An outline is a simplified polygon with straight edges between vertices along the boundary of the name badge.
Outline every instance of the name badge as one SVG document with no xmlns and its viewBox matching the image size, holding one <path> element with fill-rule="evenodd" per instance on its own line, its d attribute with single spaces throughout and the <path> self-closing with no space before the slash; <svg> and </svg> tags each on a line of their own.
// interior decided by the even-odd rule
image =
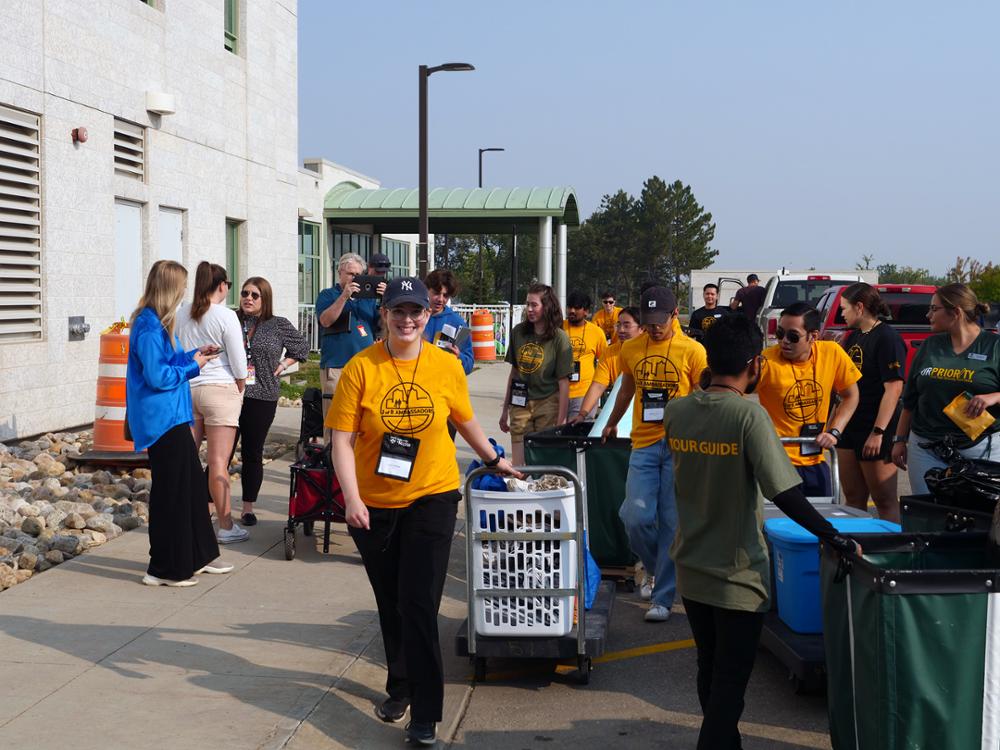
<svg viewBox="0 0 1000 750">
<path fill-rule="evenodd" d="M 987 361 L 987 355 L 980 353 L 968 353 L 968 359 L 972 360 L 983 361 Z"/>
<path fill-rule="evenodd" d="M 381 449 L 376 470 L 377 475 L 402 481 L 409 481 L 411 477 L 420 442 L 417 438 L 407 437 L 387 432 L 383 437 Z"/>
<path fill-rule="evenodd" d="M 526 407 L 528 399 L 528 383 L 518 380 L 512 380 L 511 389 L 510 406 Z"/>
<path fill-rule="evenodd" d="M 570 382 L 580 382 L 580 361 L 573 361 L 574 368 L 572 373 L 570 374 L 569 379 Z"/>
<path fill-rule="evenodd" d="M 246 386 L 255 385 L 256 383 L 255 368 L 253 364 L 248 363 L 247 370 L 247 376 L 245 382 Z"/>
<path fill-rule="evenodd" d="M 665 412 L 665 405 L 668 399 L 665 391 L 661 390 L 644 390 L 642 397 L 642 422 L 647 423 L 663 423 Z"/>
<path fill-rule="evenodd" d="M 799 437 L 809 437 L 814 438 L 823 432 L 824 422 L 811 423 L 803 424 L 800 430 Z M 823 450 L 820 446 L 814 443 L 799 443 L 800 456 L 810 456 L 822 454 Z"/>
<path fill-rule="evenodd" d="M 366 337 L 369 335 L 368 334 L 364 326 L 365 325 L 358 325 L 357 328 L 360 337 Z"/>
</svg>

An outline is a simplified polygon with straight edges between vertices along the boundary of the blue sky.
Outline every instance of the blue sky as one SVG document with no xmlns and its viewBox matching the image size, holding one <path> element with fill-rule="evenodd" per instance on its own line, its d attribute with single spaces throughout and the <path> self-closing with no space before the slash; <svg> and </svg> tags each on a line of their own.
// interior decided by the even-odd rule
<svg viewBox="0 0 1000 750">
<path fill-rule="evenodd" d="M 1000 44 L 1000 2 L 864 2 L 605 2 L 551 0 L 484 2 L 299 0 L 300 155 L 325 157 L 375 177 L 388 187 L 417 185 L 417 65 L 457 61 L 474 63 L 476 72 L 435 74 L 430 80 L 430 186 L 475 186 L 478 147 L 505 146 L 506 153 L 485 155 L 485 186 L 572 184 L 587 217 L 606 194 L 622 188 L 636 196 L 649 175 L 684 181 L 715 219 L 719 267 L 850 267 L 866 253 L 883 262 L 922 266 L 941 274 L 959 254 L 1000 261 Z"/>
</svg>

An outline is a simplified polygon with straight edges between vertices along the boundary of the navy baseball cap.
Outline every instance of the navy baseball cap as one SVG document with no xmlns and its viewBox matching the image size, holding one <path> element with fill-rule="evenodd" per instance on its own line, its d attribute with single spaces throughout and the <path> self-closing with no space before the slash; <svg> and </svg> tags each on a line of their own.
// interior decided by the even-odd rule
<svg viewBox="0 0 1000 750">
<path fill-rule="evenodd" d="M 640 307 L 640 324 L 662 324 L 667 322 L 677 307 L 676 297 L 670 289 L 660 286 L 654 286 L 642 293 Z"/>
<path fill-rule="evenodd" d="M 382 297 L 382 307 L 389 309 L 403 304 L 410 303 L 418 305 L 425 309 L 429 309 L 429 295 L 426 287 L 421 280 L 415 277 L 398 277 L 389 281 Z"/>
<path fill-rule="evenodd" d="M 372 256 L 369 263 L 372 267 L 378 270 L 387 271 L 391 268 L 391 259 L 386 255 L 381 253 L 377 253 Z"/>
</svg>

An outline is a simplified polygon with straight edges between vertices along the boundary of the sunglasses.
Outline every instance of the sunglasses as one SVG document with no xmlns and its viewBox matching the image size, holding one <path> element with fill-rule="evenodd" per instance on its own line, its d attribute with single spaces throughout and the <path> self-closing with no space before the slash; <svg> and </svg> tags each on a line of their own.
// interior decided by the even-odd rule
<svg viewBox="0 0 1000 750">
<path fill-rule="evenodd" d="M 603 302 L 605 304 L 612 304 L 616 301 L 613 299 L 604 299 Z"/>
<path fill-rule="evenodd" d="M 780 341 L 786 339 L 792 344 L 796 344 L 804 337 L 796 331 L 785 331 L 779 327 L 775 333 L 776 339 Z"/>
<path fill-rule="evenodd" d="M 259 299 L 261 295 L 257 292 L 246 290 L 242 290 L 240 294 L 243 299 L 250 297 L 255 301 Z"/>
</svg>

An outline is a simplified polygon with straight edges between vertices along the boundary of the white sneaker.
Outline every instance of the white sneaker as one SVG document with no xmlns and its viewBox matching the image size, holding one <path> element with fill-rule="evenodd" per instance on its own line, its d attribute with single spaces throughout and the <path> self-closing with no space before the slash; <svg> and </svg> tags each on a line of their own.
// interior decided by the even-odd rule
<svg viewBox="0 0 1000 750">
<path fill-rule="evenodd" d="M 159 578 L 147 573 L 142 579 L 142 583 L 149 586 L 187 587 L 197 585 L 198 581 L 193 578 L 178 581 Z"/>
<path fill-rule="evenodd" d="M 249 532 L 234 522 L 231 529 L 220 529 L 217 533 L 217 539 L 219 544 L 231 544 L 246 541 L 249 537 Z"/>
<path fill-rule="evenodd" d="M 206 565 L 195 571 L 195 575 L 206 574 L 225 574 L 229 573 L 234 569 L 234 565 L 221 563 L 219 564 L 211 565 Z"/>
<path fill-rule="evenodd" d="M 664 606 L 656 604 L 652 604 L 646 612 L 643 619 L 647 622 L 664 622 L 668 620 L 670 616 L 670 609 Z"/>
<path fill-rule="evenodd" d="M 647 601 L 651 599 L 651 597 L 655 582 L 654 577 L 647 575 L 644 580 L 640 588 L 640 598 Z"/>
</svg>

